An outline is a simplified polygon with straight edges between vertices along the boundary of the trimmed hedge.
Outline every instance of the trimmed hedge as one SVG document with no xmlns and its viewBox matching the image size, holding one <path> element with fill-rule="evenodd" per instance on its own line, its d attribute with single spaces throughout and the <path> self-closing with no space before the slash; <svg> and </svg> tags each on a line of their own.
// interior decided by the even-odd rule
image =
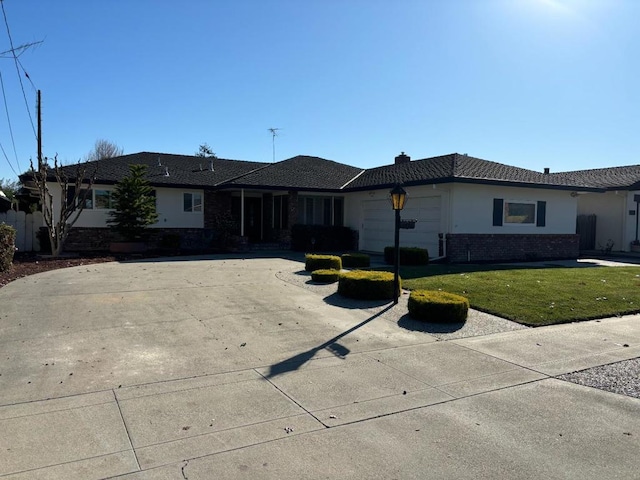
<svg viewBox="0 0 640 480">
<path fill-rule="evenodd" d="M 427 249 L 415 247 L 400 247 L 400 265 L 427 265 L 429 261 L 429 255 Z M 384 250 L 384 259 L 387 264 L 395 264 L 395 247 L 391 246 L 387 246 Z"/>
<path fill-rule="evenodd" d="M 16 229 L 3 223 L 0 226 L 0 271 L 6 271 L 11 267 L 15 251 Z"/>
<path fill-rule="evenodd" d="M 292 226 L 291 231 L 291 248 L 295 251 L 349 251 L 358 249 L 358 232 L 347 227 L 316 225 L 305 225 L 297 224 Z"/>
<path fill-rule="evenodd" d="M 339 278 L 340 274 L 340 270 L 330 269 L 320 269 L 312 272 L 311 277 L 314 282 L 320 283 L 324 283 L 328 284 L 337 282 Z"/>
<path fill-rule="evenodd" d="M 408 308 L 410 316 L 416 319 L 433 322 L 454 323 L 464 322 L 467 317 L 469 306 L 469 300 L 463 296 L 441 291 L 419 290 L 415 290 L 411 292 L 408 302 Z"/>
<path fill-rule="evenodd" d="M 309 254 L 305 254 L 305 271 L 312 272 L 316 270 L 324 269 L 328 269 L 341 270 L 342 266 L 341 258 L 339 256 L 333 255 Z"/>
<path fill-rule="evenodd" d="M 394 274 L 390 272 L 354 270 L 350 272 L 342 273 L 338 281 L 338 293 L 346 297 L 357 299 L 374 300 L 393 299 L 394 295 Z"/>
<path fill-rule="evenodd" d="M 360 253 L 346 253 L 341 256 L 342 262 L 343 267 L 348 268 L 364 268 L 370 266 L 370 256 L 366 254 Z"/>
</svg>

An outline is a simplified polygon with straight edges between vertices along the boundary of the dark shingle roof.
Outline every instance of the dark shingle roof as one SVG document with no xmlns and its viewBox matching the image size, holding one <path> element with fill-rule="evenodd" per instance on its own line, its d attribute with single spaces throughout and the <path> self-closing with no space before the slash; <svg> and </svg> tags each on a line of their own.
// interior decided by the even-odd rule
<svg viewBox="0 0 640 480">
<path fill-rule="evenodd" d="M 86 173 L 91 176 L 95 170 L 97 183 L 107 184 L 115 183 L 128 174 L 130 164 L 144 164 L 148 166 L 147 177 L 153 186 L 173 186 L 203 188 L 232 188 L 287 189 L 318 191 L 352 191 L 389 188 L 398 183 L 406 186 L 453 182 L 596 191 L 606 188 L 637 188 L 640 180 L 640 166 L 624 167 L 548 174 L 489 161 L 457 153 L 374 168 L 365 170 L 318 157 L 298 156 L 275 163 L 254 162 L 145 152 L 86 163 Z M 76 170 L 76 164 L 63 167 L 72 180 Z M 209 165 L 212 160 L 214 169 L 210 172 Z"/>
<path fill-rule="evenodd" d="M 362 173 L 362 169 L 317 157 L 307 156 L 297 156 L 286 160 L 272 164 L 267 167 L 228 182 L 228 185 L 236 187 L 257 187 L 274 189 L 279 188 L 293 188 L 305 190 L 338 190 L 354 178 Z"/>
<path fill-rule="evenodd" d="M 567 181 L 571 181 L 611 190 L 636 190 L 640 188 L 640 165 L 633 165 L 631 166 L 613 167 L 596 169 L 554 173 L 551 176 Z"/>
<path fill-rule="evenodd" d="M 180 155 L 145 152 L 140 153 L 127 155 L 90 162 L 86 164 L 86 175 L 91 176 L 95 170 L 97 183 L 107 184 L 115 183 L 129 173 L 129 164 L 142 164 L 147 165 L 147 178 L 153 186 L 187 186 L 200 187 L 209 186 L 214 187 L 233 180 L 238 177 L 271 165 L 267 163 Z M 77 165 L 69 165 L 62 168 L 72 180 L 76 173 Z M 214 171 L 209 171 L 210 161 L 213 161 Z"/>
<path fill-rule="evenodd" d="M 411 185 L 452 182 L 514 185 L 523 186 L 570 189 L 591 187 L 587 184 L 530 170 L 489 161 L 465 155 L 455 153 L 447 155 L 369 169 L 347 186 L 348 189 L 357 190 L 376 188 L 388 188 L 396 184 Z"/>
</svg>

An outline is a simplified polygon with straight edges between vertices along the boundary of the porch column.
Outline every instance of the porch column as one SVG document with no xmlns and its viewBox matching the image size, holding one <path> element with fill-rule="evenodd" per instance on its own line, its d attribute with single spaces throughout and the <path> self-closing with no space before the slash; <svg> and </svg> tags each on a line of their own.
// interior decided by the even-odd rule
<svg viewBox="0 0 640 480">
<path fill-rule="evenodd" d="M 245 231 L 244 226 L 245 226 L 244 197 L 244 189 L 241 189 L 240 193 L 241 193 L 240 218 L 240 235 L 243 236 L 245 235 Z"/>
</svg>

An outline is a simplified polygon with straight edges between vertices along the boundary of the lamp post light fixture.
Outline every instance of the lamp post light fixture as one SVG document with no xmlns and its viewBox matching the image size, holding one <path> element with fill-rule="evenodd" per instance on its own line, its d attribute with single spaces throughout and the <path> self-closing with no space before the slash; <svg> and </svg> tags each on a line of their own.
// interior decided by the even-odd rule
<svg viewBox="0 0 640 480">
<path fill-rule="evenodd" d="M 394 253 L 395 257 L 394 266 L 394 304 L 398 304 L 398 299 L 400 295 L 399 266 L 400 261 L 399 246 L 399 234 L 401 218 L 400 217 L 400 211 L 404 208 L 407 197 L 407 192 L 398 184 L 390 191 L 389 196 L 393 209 L 395 212 L 395 230 Z"/>
</svg>

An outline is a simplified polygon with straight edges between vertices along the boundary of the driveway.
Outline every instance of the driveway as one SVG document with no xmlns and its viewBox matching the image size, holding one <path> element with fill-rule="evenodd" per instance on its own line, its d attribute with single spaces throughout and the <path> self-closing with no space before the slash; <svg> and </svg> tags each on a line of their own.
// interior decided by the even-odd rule
<svg viewBox="0 0 640 480">
<path fill-rule="evenodd" d="M 335 286 L 312 286 L 296 258 L 239 258 L 215 256 L 92 265 L 49 272 L 21 279 L 0 290 L 0 479 L 101 479 L 338 478 L 376 479 L 407 478 L 517 479 L 562 478 L 637 478 L 640 464 L 640 400 L 554 379 L 560 374 L 640 356 L 640 316 L 530 329 L 474 311 L 463 330 L 433 329 L 407 319 L 405 298 L 398 304 L 346 301 L 335 294 Z"/>
</svg>

